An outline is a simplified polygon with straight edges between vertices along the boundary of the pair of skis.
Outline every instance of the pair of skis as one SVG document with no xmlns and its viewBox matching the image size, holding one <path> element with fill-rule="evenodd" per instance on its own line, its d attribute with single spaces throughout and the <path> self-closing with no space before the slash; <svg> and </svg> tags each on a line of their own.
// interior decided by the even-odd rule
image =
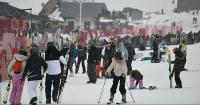
<svg viewBox="0 0 200 105">
<path fill-rule="evenodd" d="M 40 83 L 39 90 L 39 103 L 41 104 L 43 101 L 43 87 L 44 89 L 43 82 L 43 77 Z M 45 60 L 45 52 L 43 50 L 41 53 L 41 57 Z M 41 74 L 44 75 L 44 70 L 42 66 L 41 69 Z"/>
<path fill-rule="evenodd" d="M 107 105 L 116 104 L 117 105 L 130 104 L 132 103 L 129 102 L 114 102 L 116 103 L 112 102 L 107 102 Z"/>
<path fill-rule="evenodd" d="M 5 96 L 4 94 L 3 104 L 7 104 L 7 102 L 9 94 L 11 88 L 11 84 L 12 82 L 11 77 L 8 81 L 8 83 L 6 89 Z"/>
<path fill-rule="evenodd" d="M 168 57 L 169 69 L 169 76 L 170 76 L 172 71 L 171 70 L 171 55 L 169 51 Z M 169 78 L 170 80 L 170 88 L 173 88 L 172 79 L 173 78 Z"/>
<path fill-rule="evenodd" d="M 57 103 L 61 103 L 62 99 L 63 90 L 66 82 L 67 76 L 68 75 L 66 75 L 68 71 L 67 72 L 67 67 L 68 66 L 64 65 L 64 69 L 61 76 L 61 82 L 59 86 L 59 90 L 58 94 Z M 66 61 L 68 61 L 69 55 L 69 53 L 66 53 L 65 57 Z"/>
</svg>

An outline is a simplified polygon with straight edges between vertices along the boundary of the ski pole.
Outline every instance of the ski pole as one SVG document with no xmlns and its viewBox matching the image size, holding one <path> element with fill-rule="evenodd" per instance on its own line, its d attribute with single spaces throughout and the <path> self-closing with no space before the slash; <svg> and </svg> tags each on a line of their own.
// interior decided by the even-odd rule
<svg viewBox="0 0 200 105">
<path fill-rule="evenodd" d="M 101 96 L 102 96 L 105 85 L 106 81 L 106 76 L 105 78 L 102 90 L 99 98 L 98 103 L 100 103 Z"/>
<path fill-rule="evenodd" d="M 129 92 L 133 101 L 134 104 L 135 102 L 135 101 L 129 88 L 128 90 Z M 125 81 L 127 86 L 128 87 L 129 87 L 127 81 Z"/>
</svg>

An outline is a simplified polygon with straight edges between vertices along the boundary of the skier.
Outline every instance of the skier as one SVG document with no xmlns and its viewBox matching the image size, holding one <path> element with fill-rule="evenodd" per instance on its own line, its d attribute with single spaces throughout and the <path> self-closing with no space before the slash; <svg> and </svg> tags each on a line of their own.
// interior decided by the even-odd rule
<svg viewBox="0 0 200 105">
<path fill-rule="evenodd" d="M 27 49 L 23 48 L 21 48 L 18 53 L 14 55 L 14 57 L 11 61 L 8 66 L 8 71 L 7 69 L 8 73 L 7 71 L 8 77 L 10 77 L 12 80 L 12 86 L 13 86 L 10 97 L 9 102 L 10 100 L 11 105 L 17 105 L 21 104 L 21 99 L 24 83 L 24 81 L 22 79 L 22 74 L 23 74 L 26 63 L 27 57 Z M 21 71 L 18 71 L 19 70 Z"/>
<path fill-rule="evenodd" d="M 70 71 L 70 75 L 69 76 L 72 77 L 74 76 L 73 71 L 73 65 L 75 61 L 75 59 L 77 55 L 77 50 L 74 43 L 71 43 L 70 46 L 69 51 L 70 49 L 69 56 L 69 57 L 67 65 L 67 70 L 66 74 L 67 72 L 66 76 L 68 76 L 68 72 L 69 69 Z"/>
<path fill-rule="evenodd" d="M 182 88 L 182 82 L 180 78 L 180 72 L 184 70 L 184 62 L 185 56 L 183 52 L 182 53 L 181 49 L 177 48 L 175 48 L 174 47 L 173 52 L 175 55 L 175 60 L 170 62 L 174 64 L 173 70 L 169 77 L 170 79 L 174 76 L 172 75 L 175 74 L 175 80 L 176 84 L 175 88 Z"/>
<path fill-rule="evenodd" d="M 65 65 L 67 64 L 66 60 L 64 58 L 60 53 L 56 47 L 54 46 L 54 42 L 48 42 L 47 45 L 47 50 L 45 52 L 45 59 L 48 65 L 46 72 L 45 90 L 46 96 L 46 104 L 51 104 L 51 95 L 52 93 L 53 102 L 57 103 L 57 97 L 59 89 L 60 80 L 61 72 L 60 61 Z M 53 90 L 51 93 L 52 85 L 53 83 Z"/>
<path fill-rule="evenodd" d="M 122 96 L 122 102 L 126 103 L 126 93 L 125 84 L 127 72 L 127 68 L 125 58 L 124 60 L 123 56 L 121 52 L 116 52 L 113 59 L 112 58 L 112 62 L 108 68 L 105 74 L 105 75 L 109 75 L 109 74 L 112 70 L 113 69 L 115 70 L 113 71 L 115 75 L 113 79 L 113 83 L 111 88 L 110 91 L 110 97 L 109 101 L 112 103 L 113 103 L 114 95 L 116 92 L 116 91 L 118 84 L 119 80 L 120 82 L 119 90 Z"/>
<path fill-rule="evenodd" d="M 47 64 L 43 58 L 39 56 L 39 49 L 37 48 L 32 48 L 30 52 L 30 56 L 27 61 L 25 68 L 25 70 L 23 74 L 23 79 L 21 80 L 25 80 L 26 75 L 29 74 L 28 77 L 28 91 L 31 98 L 30 102 L 29 103 L 29 104 L 34 105 L 36 105 L 37 99 L 38 101 L 37 94 L 37 87 L 41 81 L 43 77 L 42 70 L 41 72 L 41 67 L 43 67 L 44 72 L 45 72 L 47 68 Z"/>
<path fill-rule="evenodd" d="M 130 89 L 136 89 L 136 88 L 139 82 L 139 89 L 143 89 L 143 77 L 142 73 L 138 70 L 137 69 L 130 72 Z M 136 80 L 136 84 L 135 82 Z"/>
<path fill-rule="evenodd" d="M 76 67 L 75 73 L 78 73 L 79 67 L 81 62 L 82 64 L 82 65 L 83 73 L 82 71 L 83 74 L 86 73 L 85 63 L 84 62 L 86 58 L 86 54 L 87 56 L 86 51 L 86 47 L 82 46 L 84 45 L 79 44 L 78 47 L 78 61 Z"/>
</svg>

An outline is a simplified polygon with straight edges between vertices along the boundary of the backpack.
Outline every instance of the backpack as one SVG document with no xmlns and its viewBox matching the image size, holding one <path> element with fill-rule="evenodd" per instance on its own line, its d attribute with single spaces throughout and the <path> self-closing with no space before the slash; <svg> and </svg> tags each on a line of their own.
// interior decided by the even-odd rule
<svg viewBox="0 0 200 105">
<path fill-rule="evenodd" d="M 13 72 L 16 74 L 17 74 L 21 73 L 22 69 L 22 61 L 18 61 L 15 57 L 15 61 L 16 60 L 12 68 Z"/>
</svg>

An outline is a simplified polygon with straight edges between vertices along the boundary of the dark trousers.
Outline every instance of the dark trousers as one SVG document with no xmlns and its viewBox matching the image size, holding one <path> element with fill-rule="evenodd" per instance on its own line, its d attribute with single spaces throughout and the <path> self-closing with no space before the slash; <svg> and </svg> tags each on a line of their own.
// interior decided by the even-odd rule
<svg viewBox="0 0 200 105">
<path fill-rule="evenodd" d="M 75 62 L 74 58 L 71 57 L 71 59 L 70 57 L 67 63 L 66 78 L 68 75 L 68 70 L 70 70 L 70 73 L 73 73 L 73 69 L 72 69 L 74 61 Z"/>
<path fill-rule="evenodd" d="M 54 102 L 55 100 L 56 102 L 58 93 L 59 89 L 60 79 L 60 74 L 56 75 L 50 75 L 46 74 L 45 88 L 46 100 L 47 103 L 51 103 L 51 88 L 53 83 L 53 87 L 52 96 Z"/>
<path fill-rule="evenodd" d="M 175 72 L 175 81 L 177 86 L 182 87 L 182 82 L 180 78 L 180 72 Z"/>
<path fill-rule="evenodd" d="M 111 94 L 115 94 L 116 92 L 117 87 L 118 85 L 119 80 L 120 82 L 119 90 L 122 95 L 126 94 L 125 84 L 126 78 L 121 76 L 114 76 L 113 80 L 113 84 L 110 90 Z"/>
<path fill-rule="evenodd" d="M 87 72 L 89 80 L 90 81 L 94 83 L 96 83 L 97 78 L 96 75 L 96 64 L 94 63 L 88 63 L 87 68 Z"/>
<path fill-rule="evenodd" d="M 83 73 L 87 72 L 86 71 L 85 66 L 85 62 L 84 64 L 85 59 L 82 59 L 78 58 L 78 61 L 76 67 L 76 71 L 74 72 L 78 73 L 79 68 L 81 62 L 82 64 Z"/>
<path fill-rule="evenodd" d="M 129 75 L 132 70 L 132 65 L 131 67 L 132 59 L 129 58 L 126 62 L 128 71 L 128 73 Z"/>
<path fill-rule="evenodd" d="M 152 62 L 158 62 L 158 58 L 157 60 L 158 56 L 158 52 L 156 51 L 154 51 L 153 54 L 151 61 Z"/>
</svg>

